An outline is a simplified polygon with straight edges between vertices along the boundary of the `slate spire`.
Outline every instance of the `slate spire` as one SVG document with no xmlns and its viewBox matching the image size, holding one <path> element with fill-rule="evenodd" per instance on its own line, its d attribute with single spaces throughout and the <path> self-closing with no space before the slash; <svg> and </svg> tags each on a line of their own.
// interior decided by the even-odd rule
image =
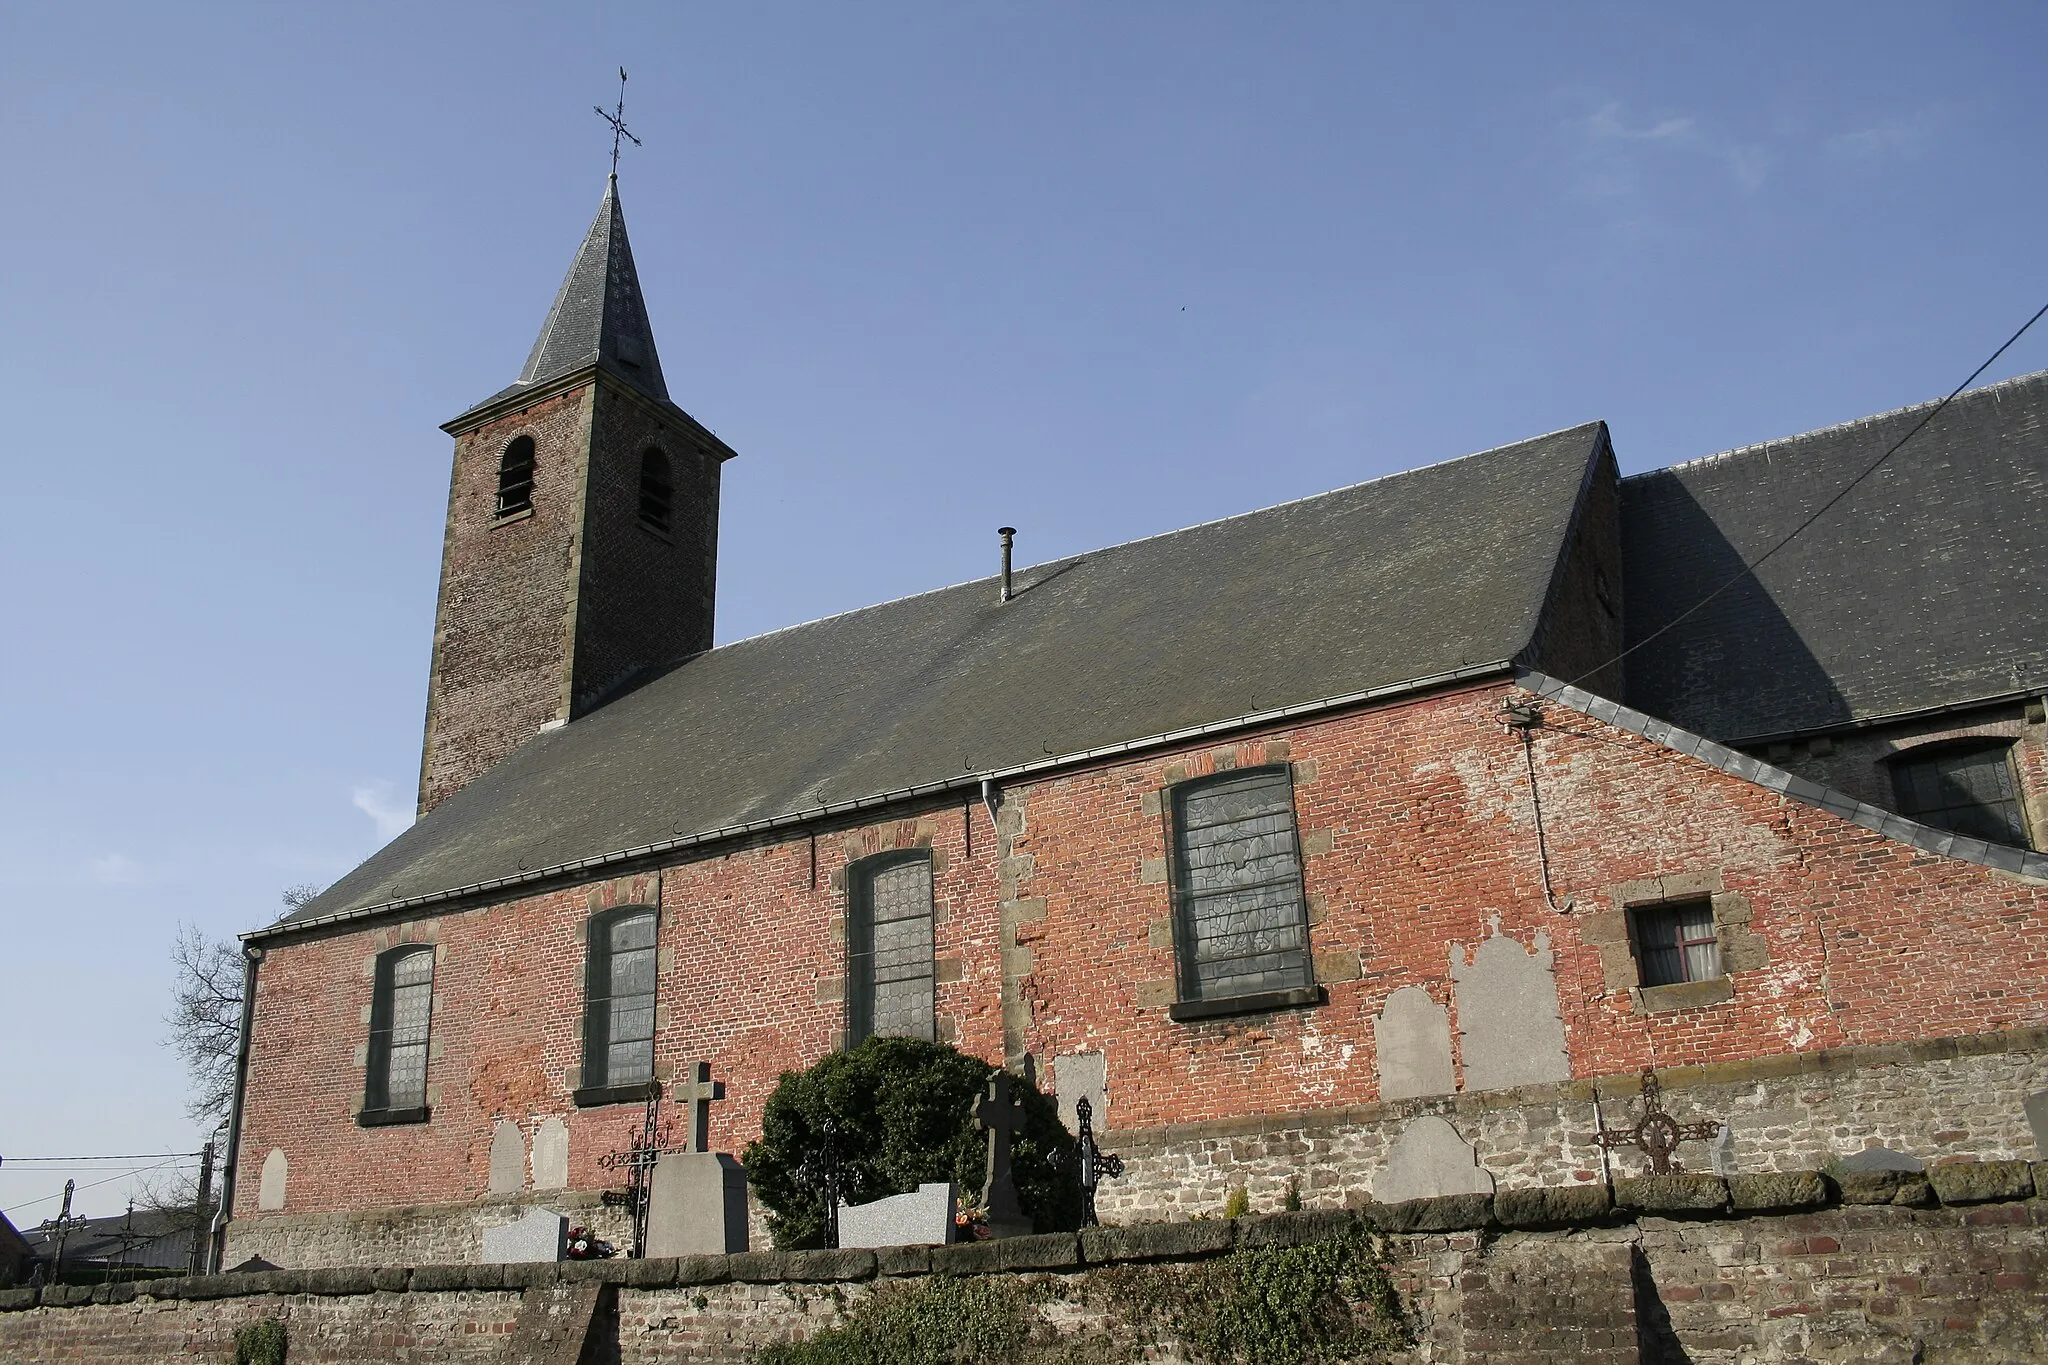
<svg viewBox="0 0 2048 1365">
<path fill-rule="evenodd" d="M 668 396 L 630 247 L 614 175 L 514 388 L 529 388 L 596 364 L 651 396 L 665 401 Z"/>
</svg>

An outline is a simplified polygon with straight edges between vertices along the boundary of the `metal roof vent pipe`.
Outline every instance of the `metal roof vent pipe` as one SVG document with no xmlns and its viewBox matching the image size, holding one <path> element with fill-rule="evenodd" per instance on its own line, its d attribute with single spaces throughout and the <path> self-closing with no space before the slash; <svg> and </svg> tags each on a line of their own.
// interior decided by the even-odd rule
<svg viewBox="0 0 2048 1365">
<path fill-rule="evenodd" d="M 1004 526 L 997 529 L 1001 542 L 1001 569 L 1000 600 L 1006 603 L 1013 599 L 1012 574 L 1012 563 L 1013 543 L 1017 528 Z"/>
</svg>

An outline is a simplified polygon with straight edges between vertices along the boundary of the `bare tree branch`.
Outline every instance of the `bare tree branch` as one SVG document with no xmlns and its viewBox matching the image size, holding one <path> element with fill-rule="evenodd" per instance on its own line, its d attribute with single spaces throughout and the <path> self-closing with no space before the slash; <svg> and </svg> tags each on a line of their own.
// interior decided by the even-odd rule
<svg viewBox="0 0 2048 1365">
<path fill-rule="evenodd" d="M 170 950 L 174 976 L 172 1007 L 164 1019 L 168 1032 L 166 1042 L 186 1066 L 191 1087 L 186 1107 L 189 1117 L 212 1126 L 226 1122 L 233 1100 L 244 969 L 242 952 L 234 941 L 212 939 L 194 925 L 180 924 Z M 321 889 L 308 883 L 288 887 L 281 894 L 285 915 L 297 910 L 318 895 Z"/>
</svg>

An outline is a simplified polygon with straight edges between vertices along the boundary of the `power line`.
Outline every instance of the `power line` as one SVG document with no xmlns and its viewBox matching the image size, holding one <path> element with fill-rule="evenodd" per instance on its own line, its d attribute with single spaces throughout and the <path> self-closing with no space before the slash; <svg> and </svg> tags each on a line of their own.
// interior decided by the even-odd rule
<svg viewBox="0 0 2048 1365">
<path fill-rule="evenodd" d="M 196 1158 L 203 1153 L 173 1153 L 155 1152 L 146 1154 L 134 1154 L 79 1156 L 25 1157 L 5 1156 L 0 1158 L 0 1168 L 17 1164 L 74 1164 L 117 1161 L 161 1161 L 166 1158 Z"/>
<path fill-rule="evenodd" d="M 185 1158 L 181 1155 L 168 1160 L 159 1162 L 156 1166 L 139 1168 L 131 1171 L 125 1171 L 101 1180 L 75 1186 L 73 1193 L 93 1188 L 166 1166 Z M 22 1203 L 4 1211 L 9 1215 L 63 1198 L 62 1192 Z"/>
<path fill-rule="evenodd" d="M 2038 311 L 1907 432 L 1837 492 L 1777 542 L 1672 620 L 1601 664 L 1571 679 L 1568 685 L 1576 685 L 1663 636 L 1745 578 L 1822 517 L 1932 422 L 1945 408 L 2048 313 L 2048 303 Z"/>
</svg>

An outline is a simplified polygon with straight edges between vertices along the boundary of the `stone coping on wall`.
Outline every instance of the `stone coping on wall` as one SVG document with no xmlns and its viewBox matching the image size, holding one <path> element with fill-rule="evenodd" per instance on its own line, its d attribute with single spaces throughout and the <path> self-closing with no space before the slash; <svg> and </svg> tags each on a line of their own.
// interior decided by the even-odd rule
<svg viewBox="0 0 2048 1365">
<path fill-rule="evenodd" d="M 937 1247 L 755 1252 L 651 1259 L 261 1271 L 88 1286 L 61 1285 L 0 1290 L 0 1312 L 131 1302 L 138 1299 L 194 1301 L 272 1295 L 344 1296 L 402 1292 L 515 1291 L 561 1283 L 591 1283 L 650 1290 L 732 1283 L 791 1284 L 860 1282 L 886 1277 L 1033 1272 L 1074 1272 L 1116 1264 L 1194 1260 L 1244 1249 L 1300 1245 L 1353 1233 L 1399 1235 L 1488 1230 L 1558 1230 L 1627 1224 L 1643 1217 L 1710 1219 L 1804 1213 L 1839 1205 L 1885 1205 L 1908 1209 L 1961 1208 L 1970 1222 L 2048 1224 L 2048 1162 L 1964 1160 L 1938 1164 L 1923 1174 L 1883 1171 L 1831 1175 L 1819 1171 L 1727 1176 L 1679 1174 L 1618 1180 L 1612 1185 L 1543 1187 L 1237 1218 L 1134 1224 Z"/>
<path fill-rule="evenodd" d="M 1629 1101 L 1641 1095 L 1641 1072 L 1629 1072 L 1502 1090 L 1445 1094 L 1330 1108 L 1232 1117 L 1184 1124 L 1104 1130 L 1100 1139 L 1126 1156 L 1147 1154 L 1187 1142 L 1395 1122 L 1425 1115 L 1475 1115 L 1490 1111 L 1593 1101 Z M 1659 1084 L 1667 1091 L 1753 1083 L 1804 1076 L 1837 1075 L 1890 1066 L 1924 1064 L 1966 1057 L 2048 1052 L 2048 1028 L 2030 1028 L 1923 1040 L 1822 1049 L 1730 1061 L 1655 1069 Z"/>
<path fill-rule="evenodd" d="M 2048 881 L 2048 855 L 1930 827 L 1789 772 L 1694 733 L 1532 669 L 1517 668 L 1516 682 L 1535 694 L 1709 764 L 1729 774 L 1840 817 L 1883 836 L 1940 856 L 1950 857 L 2038 881 Z"/>
</svg>

